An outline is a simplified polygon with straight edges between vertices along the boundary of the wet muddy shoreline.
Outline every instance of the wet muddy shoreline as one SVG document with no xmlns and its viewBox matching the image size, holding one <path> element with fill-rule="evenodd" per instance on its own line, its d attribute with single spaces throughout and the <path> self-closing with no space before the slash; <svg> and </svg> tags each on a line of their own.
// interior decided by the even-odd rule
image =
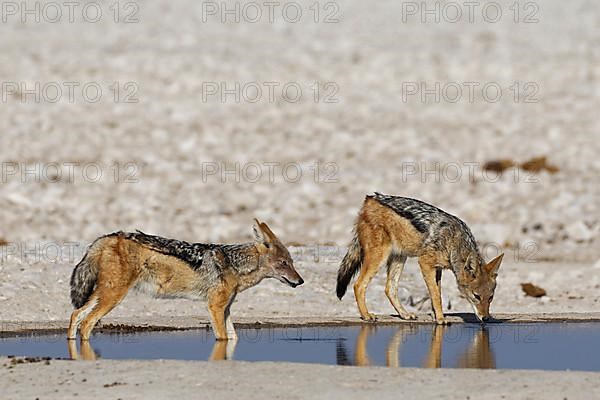
<svg viewBox="0 0 600 400">
<path fill-rule="evenodd" d="M 390 326 L 407 324 L 426 325 L 434 325 L 431 316 L 427 314 L 419 314 L 417 320 L 410 321 L 403 321 L 394 316 L 381 316 L 375 324 L 362 321 L 358 318 L 298 317 L 271 317 L 260 320 L 245 317 L 233 320 L 237 329 L 282 328 L 334 326 L 344 327 L 359 326 Z M 103 333 L 126 333 L 197 330 L 201 329 L 210 330 L 210 323 L 207 319 L 188 317 L 166 317 L 164 318 L 149 318 L 145 320 L 141 318 L 108 318 L 97 326 L 94 332 Z M 551 314 L 496 314 L 489 325 L 501 324 L 562 322 L 567 323 L 579 323 L 600 322 L 600 313 L 553 313 Z M 0 321 L 0 338 L 32 334 L 66 333 L 68 321 Z M 450 313 L 446 314 L 449 324 L 478 323 L 473 314 L 461 313 Z"/>
</svg>

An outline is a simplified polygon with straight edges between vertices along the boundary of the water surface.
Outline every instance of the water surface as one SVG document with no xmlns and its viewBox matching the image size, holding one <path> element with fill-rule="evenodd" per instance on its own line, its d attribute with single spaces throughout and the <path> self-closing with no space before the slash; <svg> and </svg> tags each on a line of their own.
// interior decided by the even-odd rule
<svg viewBox="0 0 600 400">
<path fill-rule="evenodd" d="M 280 361 L 361 366 L 374 365 L 395 367 L 524 369 L 600 371 L 600 323 L 550 323 L 512 324 L 491 324 L 484 328 L 477 324 L 458 324 L 442 327 L 418 324 L 404 324 L 392 326 L 328 326 L 293 328 L 238 329 L 239 339 L 237 343 L 215 341 L 211 331 L 202 330 L 120 333 L 96 333 L 88 343 L 67 342 L 64 334 L 28 335 L 0 338 L 0 354 L 7 355 L 89 359 L 152 359 L 217 360 L 230 359 L 252 361 Z"/>
</svg>

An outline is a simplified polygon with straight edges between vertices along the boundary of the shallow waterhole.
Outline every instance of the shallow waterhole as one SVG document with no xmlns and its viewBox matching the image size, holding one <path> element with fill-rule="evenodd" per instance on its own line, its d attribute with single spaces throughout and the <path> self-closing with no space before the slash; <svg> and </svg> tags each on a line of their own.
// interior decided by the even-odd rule
<svg viewBox="0 0 600 400">
<path fill-rule="evenodd" d="M 67 341 L 64 334 L 28 334 L 0 338 L 0 354 L 18 356 L 89 359 L 154 359 L 276 361 L 365 366 L 374 365 L 397 367 L 522 369 L 600 371 L 600 322 L 590 323 L 570 323 L 490 324 L 485 327 L 475 324 L 455 324 L 448 326 L 435 326 L 422 324 L 294 327 L 284 328 L 245 328 L 237 330 L 239 338 L 237 343 L 216 341 L 210 330 L 163 331 L 122 333 L 96 333 L 88 342 Z"/>
</svg>

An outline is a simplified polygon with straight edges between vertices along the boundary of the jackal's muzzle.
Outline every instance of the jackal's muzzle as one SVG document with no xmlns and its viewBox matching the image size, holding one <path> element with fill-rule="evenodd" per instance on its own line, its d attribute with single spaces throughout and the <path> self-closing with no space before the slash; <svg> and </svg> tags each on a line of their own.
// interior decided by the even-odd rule
<svg viewBox="0 0 600 400">
<path fill-rule="evenodd" d="M 298 274 L 298 279 L 294 281 L 291 280 L 284 276 L 280 277 L 282 278 L 281 281 L 285 283 L 294 288 L 303 284 L 304 282 L 304 281 Z"/>
</svg>

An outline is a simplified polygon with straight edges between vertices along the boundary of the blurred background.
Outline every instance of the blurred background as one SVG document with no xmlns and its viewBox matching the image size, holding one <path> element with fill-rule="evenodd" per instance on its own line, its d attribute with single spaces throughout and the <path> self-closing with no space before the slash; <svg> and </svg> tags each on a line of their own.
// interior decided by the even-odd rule
<svg viewBox="0 0 600 400">
<path fill-rule="evenodd" d="M 482 2 L 470 7 L 461 2 L 337 1 L 254 2 L 126 1 L 85 2 L 3 2 L 0 29 L 0 75 L 2 82 L 0 146 L 2 173 L 0 196 L 0 237 L 4 243 L 88 242 L 110 231 L 135 229 L 190 241 L 248 241 L 253 216 L 266 220 L 285 243 L 298 245 L 331 244 L 343 246 L 349 241 L 354 217 L 366 194 L 376 191 L 422 199 L 463 218 L 481 243 L 515 251 L 515 257 L 548 260 L 594 261 L 599 258 L 600 172 L 598 120 L 600 79 L 600 11 L 593 1 Z"/>
</svg>

